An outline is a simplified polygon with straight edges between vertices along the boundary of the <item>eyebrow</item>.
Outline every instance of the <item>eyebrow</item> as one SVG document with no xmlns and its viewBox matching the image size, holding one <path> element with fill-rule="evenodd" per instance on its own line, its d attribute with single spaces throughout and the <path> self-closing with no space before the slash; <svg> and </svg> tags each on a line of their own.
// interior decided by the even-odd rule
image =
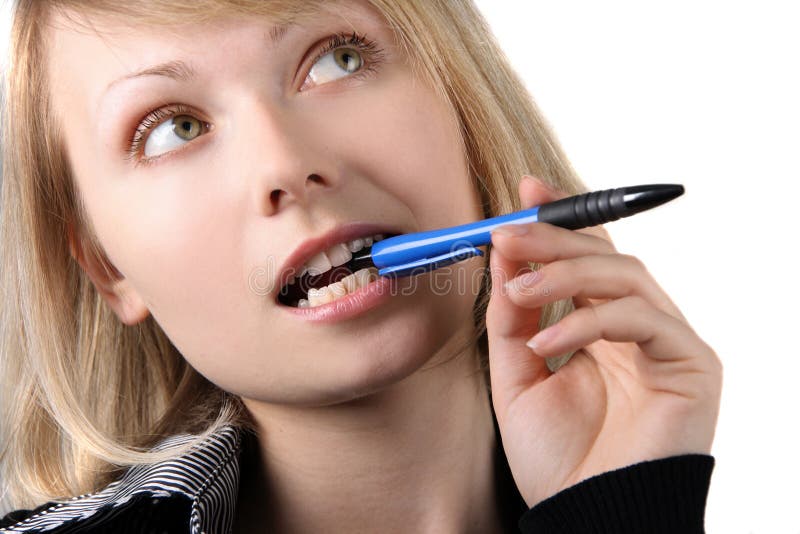
<svg viewBox="0 0 800 534">
<path fill-rule="evenodd" d="M 149 76 L 161 76 L 184 82 L 188 81 L 196 77 L 197 73 L 195 69 L 189 64 L 181 60 L 171 60 L 163 63 L 148 67 L 139 71 L 126 75 L 109 83 L 105 90 L 105 93 L 113 86 L 130 79 Z M 270 28 L 269 33 L 270 48 L 276 48 L 286 34 L 289 28 L 295 24 L 292 20 L 285 23 L 275 25 Z"/>
</svg>

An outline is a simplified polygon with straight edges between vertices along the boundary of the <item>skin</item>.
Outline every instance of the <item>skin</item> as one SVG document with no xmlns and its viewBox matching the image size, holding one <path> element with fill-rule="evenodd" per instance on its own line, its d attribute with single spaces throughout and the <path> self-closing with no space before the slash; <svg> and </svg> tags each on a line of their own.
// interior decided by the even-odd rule
<svg viewBox="0 0 800 534">
<path fill-rule="evenodd" d="M 50 66 L 54 101 L 78 188 L 99 238 L 120 278 L 109 278 L 74 244 L 76 258 L 124 324 L 134 324 L 152 314 L 191 365 L 217 385 L 242 397 L 261 431 L 261 476 L 244 481 L 239 526 L 260 525 L 270 532 L 365 531 L 374 525 L 374 510 L 380 507 L 385 531 L 451 532 L 488 531 L 498 522 L 493 505 L 491 453 L 495 445 L 488 396 L 473 353 L 452 354 L 469 330 L 475 293 L 454 291 L 438 295 L 421 279 L 407 279 L 400 285 L 418 284 L 415 292 L 396 295 L 382 308 L 342 324 L 310 326 L 278 309 L 271 296 L 253 290 L 250 274 L 281 263 L 300 242 L 349 221 L 388 222 L 407 232 L 467 222 L 481 218 L 480 199 L 471 184 L 455 118 L 431 88 L 417 80 L 381 18 L 358 3 L 350 3 L 291 28 L 277 48 L 264 51 L 272 21 L 232 19 L 175 31 L 118 27 L 103 21 L 92 21 L 102 37 L 58 19 L 53 27 Z M 143 115 L 163 102 L 190 105 L 213 129 L 151 165 L 138 168 L 126 159 L 126 140 Z M 316 42 L 335 33 L 354 30 L 376 41 L 386 56 L 368 78 L 340 77 L 315 86 L 306 82 Z M 154 75 L 118 83 L 104 93 L 110 82 L 145 67 L 178 58 L 194 64 L 199 78 L 185 83 Z M 458 264 L 466 273 L 478 273 L 485 260 L 478 258 Z M 378 488 L 389 488 L 404 498 L 389 500 Z M 281 515 L 262 517 L 269 508 Z"/>
<path fill-rule="evenodd" d="M 450 358 L 469 331 L 474 292 L 435 293 L 424 276 L 406 280 L 416 291 L 396 296 L 373 313 L 340 324 L 309 326 L 286 314 L 248 282 L 252 273 L 268 264 L 279 265 L 299 242 L 348 221 L 389 222 L 408 232 L 469 222 L 481 217 L 479 200 L 470 180 L 454 116 L 432 89 L 416 79 L 383 21 L 362 2 L 348 2 L 291 28 L 276 49 L 264 44 L 270 21 L 227 19 L 174 31 L 94 22 L 100 36 L 57 19 L 52 28 L 49 64 L 53 99 L 77 185 L 100 241 L 120 276 L 107 276 L 84 252 L 81 237 L 71 233 L 72 253 L 123 323 L 136 324 L 151 313 L 191 365 L 219 387 L 241 396 L 260 429 L 258 468 L 243 478 L 236 529 L 242 531 L 299 532 L 365 532 L 374 529 L 375 510 L 380 510 L 382 532 L 494 532 L 500 528 L 492 494 L 494 436 L 488 395 L 471 350 Z M 521 237 L 494 232 L 491 268 L 496 281 L 487 316 L 494 407 L 515 481 L 530 506 L 589 476 L 646 459 L 710 450 L 719 403 L 721 364 L 638 260 L 617 253 L 603 229 L 571 231 L 535 223 Z M 126 159 L 126 140 L 145 113 L 163 103 L 183 103 L 212 129 L 151 165 L 138 167 Z M 315 42 L 335 32 L 355 30 L 375 40 L 386 55 L 370 76 L 341 78 L 317 85 L 305 83 Z M 543 303 L 572 297 L 579 309 L 560 322 L 555 339 L 532 350 L 525 344 L 535 332 Z M 192 63 L 199 74 L 192 82 L 149 76 L 121 82 L 104 94 L 109 82 L 148 66 L 178 58 Z M 547 262 L 539 288 L 507 290 L 502 284 L 526 269 L 525 260 Z M 560 196 L 527 177 L 518 191 L 525 207 Z M 547 371 L 543 357 L 581 349 L 557 375 Z M 458 264 L 470 277 L 483 267 L 481 257 Z"/>
<path fill-rule="evenodd" d="M 531 506 L 591 476 L 643 461 L 684 454 L 710 454 L 718 415 L 722 383 L 722 364 L 714 351 L 702 340 L 638 258 L 618 253 L 602 227 L 574 231 L 537 223 L 522 226 L 523 234 L 500 230 L 492 233 L 491 277 L 496 281 L 487 311 L 493 404 L 512 474 L 523 497 Z M 566 196 L 550 190 L 533 177 L 523 177 L 518 190 L 523 207 L 529 207 Z M 541 333 L 537 328 L 542 304 L 571 297 L 577 309 Z M 517 276 L 526 260 L 546 263 L 533 285 L 524 283 L 523 275 Z M 569 362 L 556 373 L 549 372 L 544 359 L 576 350 Z M 527 344 L 535 338 L 535 348 Z M 558 457 L 558 462 L 543 460 Z"/>
</svg>

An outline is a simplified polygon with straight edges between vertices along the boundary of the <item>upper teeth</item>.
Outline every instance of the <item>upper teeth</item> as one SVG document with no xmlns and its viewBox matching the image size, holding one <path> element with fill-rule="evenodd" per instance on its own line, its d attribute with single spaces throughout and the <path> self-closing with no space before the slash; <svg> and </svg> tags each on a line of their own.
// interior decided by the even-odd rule
<svg viewBox="0 0 800 534">
<path fill-rule="evenodd" d="M 366 247 L 372 246 L 374 240 L 376 243 L 384 238 L 384 234 L 377 234 L 372 236 L 362 238 L 358 238 L 347 242 L 334 245 L 326 250 L 318 253 L 308 260 L 300 269 L 297 275 L 290 278 L 289 283 L 293 283 L 295 278 L 298 278 L 307 272 L 311 275 L 320 275 L 337 266 L 343 265 L 351 260 L 353 253 L 357 252 Z"/>
</svg>

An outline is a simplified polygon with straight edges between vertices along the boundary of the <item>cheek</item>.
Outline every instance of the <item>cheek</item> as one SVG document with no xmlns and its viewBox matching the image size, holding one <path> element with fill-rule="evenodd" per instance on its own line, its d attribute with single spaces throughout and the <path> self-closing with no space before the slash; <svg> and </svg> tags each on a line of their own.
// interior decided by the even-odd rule
<svg viewBox="0 0 800 534">
<path fill-rule="evenodd" d="M 433 90 L 407 74 L 397 75 L 377 89 L 373 88 L 354 98 L 350 108 L 358 110 L 348 115 L 346 124 L 347 146 L 341 145 L 351 160 L 358 161 L 364 175 L 380 182 L 380 188 L 391 193 L 414 213 L 420 228 L 432 228 L 476 220 L 482 215 L 479 198 L 469 175 L 467 161 L 462 147 L 458 121 L 445 104 L 439 101 Z M 336 139 L 343 140 L 341 130 Z"/>
<path fill-rule="evenodd" d="M 439 101 L 435 93 L 420 82 L 406 83 L 395 79 L 381 91 L 367 91 L 357 101 L 358 111 L 348 116 L 347 131 L 353 132 L 344 145 L 336 145 L 350 161 L 357 161 L 364 175 L 379 182 L 380 189 L 390 192 L 396 200 L 391 202 L 406 205 L 419 229 L 431 229 L 479 220 L 483 216 L 480 197 L 471 180 L 459 133 L 459 123 L 447 106 Z M 433 307 L 438 333 L 448 333 L 468 319 L 483 277 L 485 258 L 478 257 L 416 279 L 415 284 L 422 294 L 436 293 L 436 297 L 420 307 Z M 357 130 L 366 133 L 356 137 Z"/>
<path fill-rule="evenodd" d="M 87 208 L 111 262 L 120 270 L 148 307 L 155 318 L 164 328 L 178 331 L 190 324 L 205 320 L 210 324 L 219 323 L 220 315 L 211 313 L 215 309 L 229 309 L 245 297 L 246 285 L 240 262 L 243 257 L 241 231 L 233 214 L 242 211 L 220 209 L 220 205 L 226 205 L 218 194 L 204 193 L 196 175 L 157 173 L 152 177 L 129 180 L 102 178 L 103 166 L 93 167 L 92 187 L 83 187 Z M 194 310 L 193 314 L 183 313 L 188 309 Z"/>
</svg>

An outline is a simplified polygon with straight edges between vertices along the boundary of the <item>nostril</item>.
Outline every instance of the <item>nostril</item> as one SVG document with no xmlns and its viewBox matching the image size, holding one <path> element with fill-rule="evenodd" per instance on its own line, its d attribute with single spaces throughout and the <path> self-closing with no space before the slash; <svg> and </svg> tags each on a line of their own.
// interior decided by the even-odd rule
<svg viewBox="0 0 800 534">
<path fill-rule="evenodd" d="M 322 177 L 317 174 L 312 174 L 307 177 L 307 181 L 311 181 L 317 183 L 322 183 L 323 181 Z"/>
<path fill-rule="evenodd" d="M 283 190 L 277 189 L 271 192 L 270 196 L 270 200 L 273 205 L 277 205 Z"/>
</svg>

